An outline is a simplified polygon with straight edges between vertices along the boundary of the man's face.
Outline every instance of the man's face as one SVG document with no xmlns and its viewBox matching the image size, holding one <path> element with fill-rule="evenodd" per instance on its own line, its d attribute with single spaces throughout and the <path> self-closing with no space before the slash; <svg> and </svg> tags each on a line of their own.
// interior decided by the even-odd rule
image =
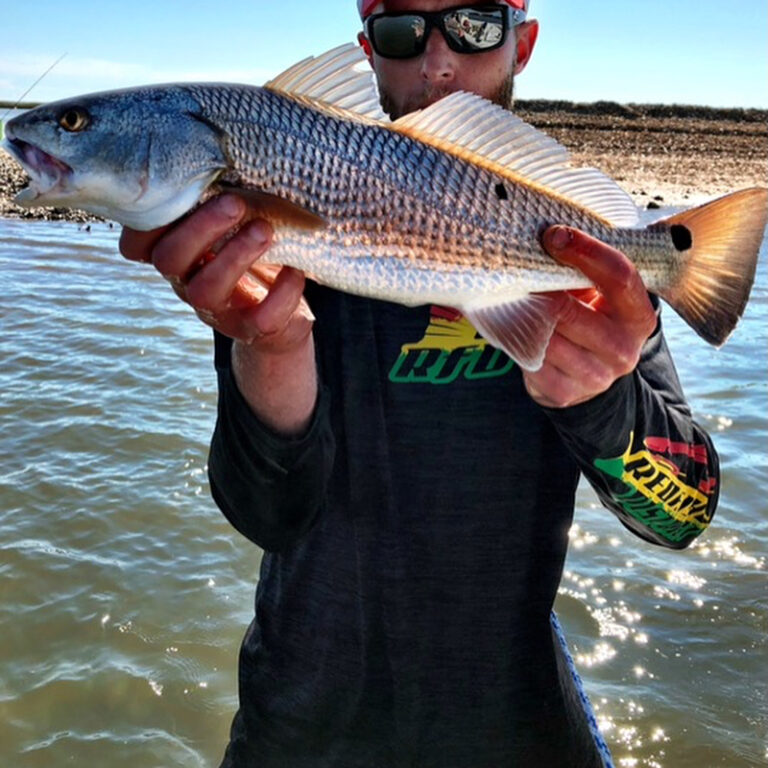
<svg viewBox="0 0 768 768">
<path fill-rule="evenodd" d="M 377 76 L 383 109 L 394 119 L 415 110 L 425 107 L 450 93 L 462 90 L 476 93 L 505 107 L 511 106 L 513 75 L 515 70 L 517 42 L 516 29 L 510 31 L 503 46 L 488 52 L 467 55 L 450 50 L 440 30 L 433 29 L 429 35 L 424 53 L 411 59 L 386 59 L 373 52 L 371 63 Z M 386 0 L 386 10 L 392 12 L 413 10 L 436 11 L 455 6 L 459 0 Z M 468 0 L 467 5 L 482 4 L 477 0 Z"/>
</svg>

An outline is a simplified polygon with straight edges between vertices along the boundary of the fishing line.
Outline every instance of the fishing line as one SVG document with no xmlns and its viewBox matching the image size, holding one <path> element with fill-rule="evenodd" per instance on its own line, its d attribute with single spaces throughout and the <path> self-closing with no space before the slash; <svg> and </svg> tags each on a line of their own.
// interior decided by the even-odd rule
<svg viewBox="0 0 768 768">
<path fill-rule="evenodd" d="M 44 77 L 68 55 L 66 51 L 48 67 L 21 95 L 12 107 L 8 108 L 4 114 L 0 118 L 0 124 L 2 124 L 5 118 L 12 110 L 16 109 L 21 102 Z"/>
</svg>

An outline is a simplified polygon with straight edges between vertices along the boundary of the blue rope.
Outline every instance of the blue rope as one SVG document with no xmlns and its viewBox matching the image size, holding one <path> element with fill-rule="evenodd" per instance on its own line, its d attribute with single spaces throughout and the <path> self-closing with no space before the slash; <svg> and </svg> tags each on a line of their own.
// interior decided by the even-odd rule
<svg viewBox="0 0 768 768">
<path fill-rule="evenodd" d="M 592 706 L 584 689 L 583 684 L 572 657 L 568 649 L 566 640 L 561 626 L 554 612 L 550 616 L 551 625 L 558 639 L 572 677 L 579 694 L 584 712 L 586 716 L 593 739 L 602 759 L 604 768 L 614 768 L 610 751 L 600 731 Z"/>
</svg>

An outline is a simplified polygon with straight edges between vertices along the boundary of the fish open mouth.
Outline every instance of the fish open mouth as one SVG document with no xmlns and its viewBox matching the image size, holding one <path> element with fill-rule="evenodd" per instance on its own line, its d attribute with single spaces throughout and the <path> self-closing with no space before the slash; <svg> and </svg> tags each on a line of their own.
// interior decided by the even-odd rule
<svg viewBox="0 0 768 768">
<path fill-rule="evenodd" d="M 65 163 L 32 144 L 17 138 L 12 138 L 6 134 L 6 139 L 3 145 L 24 168 L 30 176 L 30 186 L 22 190 L 16 197 L 16 201 L 20 203 L 29 203 L 37 198 L 63 188 L 72 174 L 72 168 Z"/>
</svg>

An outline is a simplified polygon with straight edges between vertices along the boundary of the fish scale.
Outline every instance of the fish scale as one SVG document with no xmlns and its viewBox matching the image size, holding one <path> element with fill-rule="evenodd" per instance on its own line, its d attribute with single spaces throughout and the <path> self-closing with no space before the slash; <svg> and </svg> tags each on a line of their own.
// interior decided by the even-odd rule
<svg viewBox="0 0 768 768">
<path fill-rule="evenodd" d="M 232 183 L 255 187 L 314 211 L 330 223 L 324 236 L 293 231 L 278 232 L 270 259 L 316 272 L 324 251 L 344 248 L 346 264 L 357 258 L 392 261 L 391 271 L 381 266 L 376 272 L 383 284 L 367 283 L 377 296 L 420 303 L 424 300 L 410 294 L 413 282 L 397 264 L 403 260 L 422 264 L 431 276 L 419 282 L 428 291 L 440 282 L 455 301 L 457 286 L 473 290 L 467 270 L 475 270 L 479 290 L 488 284 L 488 267 L 507 273 L 512 287 L 505 293 L 518 296 L 536 282 L 540 286 L 543 269 L 551 271 L 552 286 L 576 286 L 575 278 L 551 260 L 539 245 L 537 230 L 543 221 L 576 220 L 584 230 L 608 238 L 606 228 L 577 209 L 562 211 L 557 201 L 534 198 L 526 187 L 506 182 L 510 199 L 500 202 L 494 190 L 504 180 L 465 161 L 445 154 L 383 128 L 347 123 L 333 116 L 318 115 L 292 99 L 262 91 L 246 91 L 236 103 L 235 114 L 251 113 L 257 117 L 245 130 L 236 130 L 237 122 L 210 102 L 205 89 L 193 89 L 207 117 L 226 128 L 234 170 L 228 178 Z M 452 280 L 450 275 L 436 275 L 447 264 L 464 267 L 461 281 Z M 357 215 L 351 217 L 342 203 L 352 196 Z M 345 161 L 353 164 L 358 173 L 352 187 Z M 354 159 L 338 148 L 352 145 L 360 148 Z M 500 275 L 493 275 L 493 291 L 505 291 Z M 389 218 L 383 218 L 379 203 L 386 199 Z M 380 222 L 389 220 L 388 236 L 381 232 Z M 360 238 L 357 248 L 348 238 L 356 232 Z M 335 263 L 339 281 L 350 283 L 340 273 L 340 264 Z M 371 243 L 370 232 L 386 235 Z M 432 181 L 428 191 L 423 186 L 424 179 Z M 529 271 L 532 278 L 522 282 Z M 411 173 L 412 164 L 419 172 Z"/>
</svg>

